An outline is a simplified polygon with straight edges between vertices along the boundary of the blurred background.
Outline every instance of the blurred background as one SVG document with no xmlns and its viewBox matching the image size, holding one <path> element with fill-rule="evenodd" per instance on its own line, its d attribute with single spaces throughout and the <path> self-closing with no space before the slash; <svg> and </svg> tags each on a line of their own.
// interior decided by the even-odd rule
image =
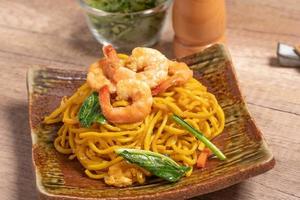
<svg viewBox="0 0 300 200">
<path fill-rule="evenodd" d="M 100 50 L 100 46 L 96 41 L 90 32 L 84 17 L 84 10 L 80 8 L 78 1 L 40 1 L 36 0 L 24 1 L 17 0 L 13 1 L 1 1 L 1 25 L 3 28 L 1 35 L 2 50 L 9 49 L 15 53 L 30 55 L 55 61 L 56 60 L 72 63 L 76 65 L 89 63 L 95 59 L 95 56 L 99 56 Z M 277 42 L 282 41 L 293 44 L 299 41 L 299 4 L 299 0 L 289 0 L 289 3 L 274 0 L 270 0 L 262 2 L 254 0 L 248 1 L 241 1 L 228 0 L 226 2 L 228 22 L 226 32 L 228 45 L 231 50 L 233 56 L 253 56 L 267 58 L 272 58 L 275 53 L 265 49 L 271 47 L 276 49 Z M 171 9 L 169 9 L 169 14 L 162 32 L 162 37 L 156 47 L 160 49 L 171 57 L 175 57 L 171 51 L 174 33 L 172 28 Z"/>
</svg>

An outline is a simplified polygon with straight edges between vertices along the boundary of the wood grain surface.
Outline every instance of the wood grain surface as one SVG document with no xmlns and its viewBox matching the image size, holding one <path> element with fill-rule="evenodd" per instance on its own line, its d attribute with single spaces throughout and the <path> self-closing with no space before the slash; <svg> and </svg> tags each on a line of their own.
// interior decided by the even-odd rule
<svg viewBox="0 0 300 200">
<path fill-rule="evenodd" d="M 289 68 L 278 66 L 276 58 L 276 45 L 278 41 L 294 44 L 300 43 L 300 0 L 281 1 L 277 0 L 227 0 L 228 17 L 227 40 L 233 59 L 242 90 L 248 104 L 249 109 L 258 125 L 265 135 L 267 141 L 272 150 L 277 161 L 277 165 L 271 171 L 226 189 L 203 196 L 194 199 L 207 199 L 216 200 L 231 199 L 235 200 L 270 199 L 300 199 L 300 68 Z M 76 1 L 66 0 L 16 0 L 12 1 L 0 0 L 0 86 L 1 90 L 0 107 L 0 147 L 0 200 L 33 200 L 37 199 L 34 177 L 31 164 L 31 144 L 28 121 L 26 82 L 26 70 L 32 65 L 48 66 L 73 70 L 83 69 L 99 57 L 100 46 L 88 31 L 83 14 Z M 155 46 L 172 58 L 172 45 L 173 33 L 170 22 L 165 25 L 162 40 Z"/>
</svg>

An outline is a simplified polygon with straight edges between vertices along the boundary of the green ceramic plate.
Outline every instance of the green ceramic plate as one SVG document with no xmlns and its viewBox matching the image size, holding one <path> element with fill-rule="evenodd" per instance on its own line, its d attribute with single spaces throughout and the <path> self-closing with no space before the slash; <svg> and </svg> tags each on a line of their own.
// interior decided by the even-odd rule
<svg viewBox="0 0 300 200">
<path fill-rule="evenodd" d="M 215 94 L 225 113 L 226 123 L 224 131 L 214 142 L 221 148 L 228 158 L 227 162 L 221 162 L 216 159 L 209 160 L 207 168 L 200 170 L 195 170 L 192 175 L 172 184 L 156 179 L 151 180 L 147 185 L 124 188 L 116 188 L 106 185 L 100 180 L 91 180 L 84 175 L 83 169 L 77 161 L 69 161 L 66 156 L 60 154 L 54 149 L 53 142 L 58 126 L 46 126 L 41 123 L 44 116 L 48 114 L 58 106 L 62 97 L 73 93 L 78 86 L 85 80 L 85 72 L 68 71 L 46 68 L 31 68 L 28 73 L 29 108 L 32 142 L 32 152 L 38 190 L 41 199 L 67 200 L 72 199 L 80 200 L 87 199 L 160 199 L 185 199 L 224 188 L 269 170 L 274 166 L 275 162 L 272 154 L 268 148 L 262 135 L 256 126 L 248 111 L 241 94 L 229 55 L 224 46 L 214 45 L 204 51 L 181 59 L 189 65 L 194 71 L 194 77 L 207 86 L 209 91 Z"/>
</svg>

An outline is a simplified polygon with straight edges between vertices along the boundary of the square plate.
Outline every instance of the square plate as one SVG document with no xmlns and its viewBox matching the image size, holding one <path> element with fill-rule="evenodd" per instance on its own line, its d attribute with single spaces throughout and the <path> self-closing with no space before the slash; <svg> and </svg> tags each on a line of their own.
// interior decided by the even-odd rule
<svg viewBox="0 0 300 200">
<path fill-rule="evenodd" d="M 33 160 L 38 190 L 41 199 L 69 200 L 98 199 L 172 199 L 185 199 L 224 188 L 269 170 L 274 167 L 275 161 L 272 154 L 268 148 L 261 133 L 250 116 L 240 91 L 230 57 L 224 46 L 220 45 L 215 45 L 199 53 L 180 59 L 180 61 L 186 62 L 194 71 L 194 77 L 206 86 L 210 92 L 214 94 L 225 113 L 225 128 L 222 134 L 214 139 L 214 143 L 221 148 L 228 158 L 226 162 L 221 162 L 216 159 L 209 160 L 206 168 L 201 170 L 194 170 L 191 176 L 182 178 L 179 182 L 170 184 L 163 181 L 155 181 L 146 185 L 123 188 L 116 188 L 105 185 L 102 181 L 89 179 L 84 174 L 84 170 L 77 161 L 71 161 L 56 151 L 53 145 L 53 141 L 58 127 L 57 125 L 46 125 L 42 124 L 43 117 L 55 109 L 59 104 L 62 97 L 70 95 L 84 82 L 87 73 L 78 71 L 69 71 L 46 68 L 31 68 L 28 72 L 28 85 L 29 105 Z"/>
</svg>

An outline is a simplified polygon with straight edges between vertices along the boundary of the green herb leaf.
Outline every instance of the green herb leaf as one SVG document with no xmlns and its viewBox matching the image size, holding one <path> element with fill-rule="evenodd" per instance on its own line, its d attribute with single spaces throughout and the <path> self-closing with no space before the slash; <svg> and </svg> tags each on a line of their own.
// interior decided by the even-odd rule
<svg viewBox="0 0 300 200">
<path fill-rule="evenodd" d="M 118 154 L 127 160 L 131 163 L 135 164 L 147 170 L 151 173 L 170 182 L 174 182 L 178 181 L 181 177 L 185 175 L 187 171 L 188 171 L 192 168 L 184 166 L 180 165 L 170 158 L 161 154 L 149 151 L 144 150 L 132 149 L 121 148 L 116 150 L 117 155 Z"/>
<path fill-rule="evenodd" d="M 102 114 L 100 106 L 97 92 L 93 92 L 83 103 L 80 109 L 79 114 L 79 118 L 80 124 L 84 127 L 90 127 L 93 122 L 96 122 L 102 124 L 106 123 L 106 121 L 104 115 Z"/>
<path fill-rule="evenodd" d="M 205 137 L 202 133 L 195 129 L 189 124 L 180 117 L 174 114 L 172 117 L 173 120 L 178 124 L 184 128 L 192 134 L 198 139 L 204 143 L 220 160 L 225 160 L 227 159 L 225 155 L 210 141 Z"/>
</svg>

